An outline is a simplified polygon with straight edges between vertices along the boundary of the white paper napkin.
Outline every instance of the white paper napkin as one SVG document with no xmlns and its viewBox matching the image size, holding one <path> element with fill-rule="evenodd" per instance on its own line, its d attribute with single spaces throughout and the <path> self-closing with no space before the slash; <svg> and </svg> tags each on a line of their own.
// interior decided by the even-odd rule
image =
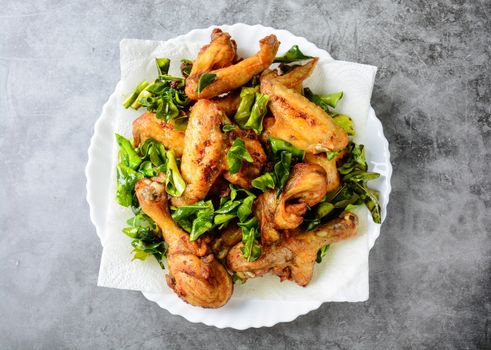
<svg viewBox="0 0 491 350">
<path fill-rule="evenodd" d="M 249 280 L 243 285 L 237 284 L 232 298 L 308 301 L 362 301 L 368 299 L 368 237 L 366 230 L 369 213 L 365 208 L 360 208 L 357 213 L 360 220 L 359 235 L 351 240 L 331 245 L 328 253 L 321 264 L 316 265 L 313 279 L 307 287 L 300 287 L 292 282 L 286 281 L 282 283 L 273 275 Z M 131 261 L 131 239 L 121 232 L 127 220 L 133 215 L 129 209 L 119 206 L 114 199 L 116 178 L 114 170 L 117 162 L 117 144 L 113 143 L 113 169 L 107 218 L 102 238 L 103 251 L 98 282 L 99 286 L 168 294 L 173 292 L 167 287 L 164 276 L 167 272 L 160 267 L 152 256 L 145 261 Z M 376 70 L 376 67 L 354 63 L 325 59 L 321 59 L 314 73 L 304 84 L 315 93 L 344 92 L 344 97 L 338 105 L 337 111 L 350 115 L 354 122 L 358 136 L 364 132 Z M 157 75 L 154 59 L 158 57 L 166 57 L 171 59 L 170 74 L 179 74 L 179 63 L 181 58 L 193 59 L 204 42 L 188 42 L 184 45 L 175 43 L 126 39 L 120 43 L 121 59 L 121 79 L 116 88 L 117 101 L 119 105 L 141 80 L 153 81 Z M 115 132 L 131 138 L 131 122 L 140 115 L 141 111 L 126 110 L 121 106 L 115 116 Z M 252 48 L 246 52 L 250 54 L 255 53 L 256 48 Z M 280 52 L 286 51 L 287 47 L 281 47 Z"/>
</svg>

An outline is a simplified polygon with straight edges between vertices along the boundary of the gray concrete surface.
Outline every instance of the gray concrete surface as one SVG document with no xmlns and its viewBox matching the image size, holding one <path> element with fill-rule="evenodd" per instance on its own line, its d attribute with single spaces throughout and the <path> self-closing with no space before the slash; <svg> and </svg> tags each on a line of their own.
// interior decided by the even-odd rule
<svg viewBox="0 0 491 350">
<path fill-rule="evenodd" d="M 0 349 L 190 349 L 194 348 L 363 349 L 435 348 L 448 349 L 490 348 L 491 327 L 490 152 L 490 87 L 491 3 L 487 1 L 351 1 L 229 1 L 192 2 L 166 1 L 0 1 Z M 379 67 L 372 103 L 386 130 L 395 170 L 388 218 L 370 256 L 370 300 L 361 304 L 331 303 L 293 322 L 269 328 L 243 331 L 221 330 L 187 322 L 147 301 L 140 293 L 96 288 L 101 246 L 89 218 L 84 173 L 90 136 L 103 104 L 119 79 L 118 44 L 121 38 L 167 39 L 199 27 L 233 22 L 259 23 L 285 29 L 306 37 L 339 59 L 368 63 Z"/>
</svg>

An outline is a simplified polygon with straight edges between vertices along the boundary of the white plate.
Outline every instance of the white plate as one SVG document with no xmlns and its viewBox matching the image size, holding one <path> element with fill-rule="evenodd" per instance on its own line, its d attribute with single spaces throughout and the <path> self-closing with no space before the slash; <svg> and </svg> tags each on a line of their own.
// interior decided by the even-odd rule
<svg viewBox="0 0 491 350">
<path fill-rule="evenodd" d="M 174 294 L 167 295 L 146 292 L 142 294 L 148 299 L 157 303 L 161 307 L 176 315 L 180 315 L 192 322 L 200 322 L 220 328 L 230 327 L 240 330 L 252 327 L 269 327 L 281 322 L 287 322 L 321 306 L 321 302 L 254 300 L 232 300 L 225 306 L 219 309 L 205 309 L 193 307 L 183 302 Z M 101 115 L 97 121 L 88 152 L 88 161 L 85 171 L 87 179 L 87 199 L 90 209 L 90 215 L 99 237 L 102 235 L 109 198 L 108 192 L 111 175 L 111 159 L 114 136 L 113 122 L 116 109 L 121 107 L 117 102 L 114 92 L 105 104 Z M 365 144 L 367 160 L 370 170 L 381 173 L 381 178 L 372 182 L 371 186 L 380 192 L 383 220 L 386 214 L 386 209 L 391 188 L 390 181 L 392 170 L 387 140 L 384 135 L 382 126 L 373 109 L 370 109 L 365 132 L 360 142 Z M 332 59 L 330 55 L 305 39 L 294 35 L 287 31 L 260 26 L 251 26 L 243 24 L 237 24 L 230 26 L 219 26 L 236 37 L 235 33 L 253 33 L 254 43 L 257 38 L 273 33 L 282 38 L 297 44 L 307 53 L 325 58 Z M 209 34 L 214 26 L 204 29 L 198 29 L 170 40 L 175 42 L 186 41 L 206 43 L 209 39 Z M 370 223 L 368 229 L 370 248 L 380 233 L 380 225 Z M 241 46 L 247 44 L 241 40 Z"/>
</svg>

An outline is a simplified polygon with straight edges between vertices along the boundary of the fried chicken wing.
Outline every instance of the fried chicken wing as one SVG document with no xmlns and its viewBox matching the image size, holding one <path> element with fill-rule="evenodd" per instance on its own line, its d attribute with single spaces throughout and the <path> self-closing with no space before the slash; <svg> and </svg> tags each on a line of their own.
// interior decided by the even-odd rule
<svg viewBox="0 0 491 350">
<path fill-rule="evenodd" d="M 251 130 L 242 130 L 238 128 L 228 133 L 228 145 L 230 146 L 236 138 L 241 138 L 244 142 L 247 150 L 253 159 L 252 164 L 243 160 L 239 172 L 232 174 L 229 172 L 226 160 L 223 161 L 225 171 L 223 175 L 230 183 L 248 189 L 252 188 L 251 181 L 259 176 L 267 160 L 266 154 L 256 134 Z"/>
<path fill-rule="evenodd" d="M 230 251 L 227 257 L 227 264 L 230 269 L 238 273 L 241 278 L 246 278 L 260 276 L 270 271 L 279 276 L 282 280 L 287 279 L 292 280 L 302 286 L 306 286 L 311 280 L 314 266 L 318 250 L 323 246 L 351 238 L 356 234 L 357 224 L 357 219 L 355 215 L 351 213 L 346 213 L 343 217 L 335 219 L 327 223 L 312 231 L 306 232 L 290 232 L 287 238 L 283 239 L 277 244 L 263 247 L 263 251 L 261 257 L 256 261 L 250 262 L 242 256 L 241 248 L 243 244 L 242 242 L 233 247 Z"/>
<path fill-rule="evenodd" d="M 292 89 L 297 92 L 301 93 L 303 81 L 307 79 L 311 75 L 315 68 L 319 59 L 318 57 L 315 57 L 307 63 L 303 65 L 298 65 L 294 67 L 288 72 L 282 75 L 278 75 L 277 70 L 272 70 L 268 72 L 263 73 L 264 76 L 267 76 L 267 79 L 274 80 L 275 83 L 279 83 L 290 89 Z"/>
<path fill-rule="evenodd" d="M 231 91 L 230 93 L 223 97 L 217 97 L 212 99 L 212 100 L 218 107 L 220 109 L 224 112 L 227 117 L 229 117 L 233 116 L 236 112 L 239 106 L 240 102 L 240 91 L 235 90 L 237 91 Z"/>
<path fill-rule="evenodd" d="M 268 135 L 285 140 L 291 143 L 296 147 L 308 152 L 316 154 L 327 151 L 335 151 L 343 149 L 348 144 L 348 136 L 344 129 L 335 123 L 333 119 L 320 107 L 316 105 L 300 94 L 265 75 L 261 79 L 261 93 L 269 95 L 269 107 L 275 118 L 275 123 L 264 131 Z"/>
<path fill-rule="evenodd" d="M 223 230 L 220 235 L 211 242 L 210 246 L 215 255 L 219 259 L 224 259 L 227 255 L 231 248 L 241 241 L 242 237 L 242 229 L 235 224 L 232 224 Z"/>
<path fill-rule="evenodd" d="M 182 155 L 184 147 L 184 136 L 185 134 L 183 130 L 176 130 L 176 129 L 173 119 L 167 123 L 163 120 L 156 118 L 155 113 L 146 112 L 132 122 L 134 143 L 137 147 L 147 139 L 151 138 L 163 144 L 168 149 L 172 149 L 179 158 Z"/>
<path fill-rule="evenodd" d="M 215 28 L 211 34 L 211 40 L 210 44 L 203 46 L 193 64 L 190 74 L 190 76 L 198 76 L 203 73 L 216 69 L 223 68 L 231 65 L 236 57 L 236 46 L 230 35 L 224 32 L 220 28 Z"/>
<path fill-rule="evenodd" d="M 272 244 L 280 239 L 280 232 L 276 228 L 275 221 L 274 221 L 276 209 L 278 204 L 278 200 L 273 190 L 268 190 L 260 195 L 255 202 L 254 211 L 255 215 L 259 222 L 259 229 L 261 240 L 261 244 L 266 245 Z"/>
<path fill-rule="evenodd" d="M 224 137 L 220 129 L 220 126 L 223 119 L 223 113 L 214 103 L 209 100 L 200 100 L 192 107 L 187 128 L 185 134 L 185 142 L 184 149 L 181 161 L 181 174 L 188 185 L 181 197 L 172 197 L 172 203 L 176 206 L 188 205 L 205 198 L 211 187 L 222 171 L 223 165 L 222 160 L 224 156 Z"/>
<path fill-rule="evenodd" d="M 245 84 L 255 75 L 260 73 L 270 66 L 276 55 L 280 43 L 277 39 L 275 35 L 270 35 L 259 41 L 260 49 L 256 54 L 233 65 L 223 68 L 209 71 L 216 76 L 215 80 L 203 89 L 198 95 L 196 90 L 201 74 L 191 74 L 186 80 L 186 86 L 185 91 L 187 96 L 191 99 L 195 100 L 199 98 L 204 99 L 212 98 L 221 94 L 235 89 Z"/>
<path fill-rule="evenodd" d="M 293 229 L 299 226 L 303 221 L 303 217 L 308 208 L 320 202 L 326 194 L 327 183 L 326 172 L 320 165 L 307 163 L 299 163 L 294 166 L 289 179 L 284 189 L 279 198 L 274 217 L 275 225 L 277 229 Z"/>
<path fill-rule="evenodd" d="M 163 179 L 141 179 L 135 186 L 136 195 L 144 213 L 152 218 L 161 229 L 164 239 L 168 245 L 167 260 L 169 267 L 169 272 L 166 277 L 167 283 L 176 293 L 180 298 L 191 305 L 209 308 L 218 308 L 227 303 L 231 296 L 233 289 L 233 284 L 230 276 L 222 265 L 214 256 L 203 239 L 191 242 L 188 234 L 179 227 L 170 216 L 167 196 Z"/>
<path fill-rule="evenodd" d="M 328 160 L 326 155 L 322 154 L 318 154 L 306 153 L 305 156 L 305 162 L 319 165 L 326 171 L 327 186 L 326 190 L 329 192 L 333 191 L 341 185 L 341 181 L 339 173 L 337 169 L 336 158 L 332 159 L 333 160 Z"/>
</svg>

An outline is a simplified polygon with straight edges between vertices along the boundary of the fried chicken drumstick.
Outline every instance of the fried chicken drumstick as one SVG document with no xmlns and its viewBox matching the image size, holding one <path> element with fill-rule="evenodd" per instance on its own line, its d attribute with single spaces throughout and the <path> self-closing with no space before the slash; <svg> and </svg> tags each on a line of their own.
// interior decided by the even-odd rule
<svg viewBox="0 0 491 350">
<path fill-rule="evenodd" d="M 233 290 L 232 279 L 223 266 L 215 257 L 203 239 L 191 242 L 188 234 L 175 223 L 169 212 L 167 196 L 163 179 L 161 175 L 160 178 L 146 179 L 141 180 L 136 184 L 135 192 L 143 212 L 154 220 L 161 229 L 164 239 L 168 245 L 167 259 L 169 267 L 169 273 L 166 277 L 167 283 L 181 299 L 192 305 L 208 308 L 217 308 L 226 304 L 230 298 Z"/>
</svg>

